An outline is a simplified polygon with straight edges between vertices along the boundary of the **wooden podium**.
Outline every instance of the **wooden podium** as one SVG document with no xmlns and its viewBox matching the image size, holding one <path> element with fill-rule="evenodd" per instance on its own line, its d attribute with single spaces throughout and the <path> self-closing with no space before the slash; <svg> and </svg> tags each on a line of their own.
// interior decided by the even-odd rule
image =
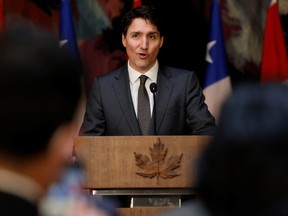
<svg viewBox="0 0 288 216">
<path fill-rule="evenodd" d="M 80 159 L 84 166 L 86 171 L 86 187 L 94 191 L 96 195 L 123 195 L 140 196 L 171 195 L 186 195 L 193 194 L 192 190 L 195 185 L 193 174 L 195 170 L 194 164 L 203 149 L 211 138 L 210 136 L 92 136 L 80 136 L 75 139 L 74 144 L 75 144 L 76 156 Z M 164 211 L 168 207 L 135 207 L 131 208 L 119 208 L 120 216 L 141 215 L 152 215 L 157 212 Z"/>
</svg>

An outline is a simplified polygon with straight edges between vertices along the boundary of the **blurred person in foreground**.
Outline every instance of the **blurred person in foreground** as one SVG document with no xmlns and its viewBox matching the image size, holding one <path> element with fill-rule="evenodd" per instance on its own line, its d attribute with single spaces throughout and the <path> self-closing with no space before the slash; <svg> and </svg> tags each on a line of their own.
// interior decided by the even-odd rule
<svg viewBox="0 0 288 216">
<path fill-rule="evenodd" d="M 39 216 L 38 204 L 52 182 L 58 179 L 63 169 L 70 161 L 72 152 L 73 138 L 76 134 L 77 126 L 75 121 L 78 113 L 78 106 L 81 95 L 81 89 L 80 74 L 73 60 L 69 55 L 59 48 L 59 42 L 48 33 L 38 30 L 28 23 L 22 23 L 8 29 L 0 35 L 0 129 L 1 133 L 0 140 L 0 216 L 16 216 L 20 215 Z"/>
<path fill-rule="evenodd" d="M 288 90 L 287 85 L 278 84 L 256 85 L 251 84 L 238 87 L 224 105 L 215 138 L 205 150 L 199 161 L 197 179 L 198 185 L 197 190 L 201 199 L 213 216 L 253 216 L 257 215 L 266 216 L 280 216 L 288 215 L 288 135 L 287 131 L 288 127 L 288 99 L 287 101 Z"/>
<path fill-rule="evenodd" d="M 265 85 L 251 84 L 244 84 L 237 87 L 222 107 L 221 115 L 216 134 L 201 155 L 196 165 L 197 167 L 196 180 L 197 184 L 196 191 L 196 199 L 184 204 L 182 208 L 170 210 L 159 214 L 156 216 L 182 216 L 186 215 L 203 216 L 213 215 L 214 216 L 253 216 L 257 215 L 266 216 L 283 216 L 288 214 L 288 141 L 288 103 L 287 99 L 288 91 L 288 87 L 282 84 L 269 84 Z"/>
</svg>

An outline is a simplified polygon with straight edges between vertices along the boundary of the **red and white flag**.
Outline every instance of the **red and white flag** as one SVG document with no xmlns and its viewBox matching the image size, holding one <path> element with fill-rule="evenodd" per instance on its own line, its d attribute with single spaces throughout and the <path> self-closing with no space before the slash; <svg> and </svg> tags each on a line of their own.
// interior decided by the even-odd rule
<svg viewBox="0 0 288 216">
<path fill-rule="evenodd" d="M 261 83 L 274 82 L 282 82 L 288 79 L 288 62 L 285 43 L 284 37 L 280 20 L 278 8 L 278 4 L 276 0 L 272 0 L 266 16 L 266 21 L 264 35 L 262 54 L 261 72 L 260 81 Z"/>
</svg>

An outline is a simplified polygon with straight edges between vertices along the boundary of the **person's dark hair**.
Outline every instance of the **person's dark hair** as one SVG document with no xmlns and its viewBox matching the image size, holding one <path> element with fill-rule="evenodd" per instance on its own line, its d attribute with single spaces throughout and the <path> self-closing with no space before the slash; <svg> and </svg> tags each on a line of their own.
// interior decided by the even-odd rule
<svg viewBox="0 0 288 216">
<path fill-rule="evenodd" d="M 131 10 L 123 16 L 121 23 L 122 29 L 122 34 L 126 36 L 127 32 L 127 31 L 133 20 L 137 18 L 141 18 L 152 23 L 154 25 L 155 25 L 160 33 L 160 37 L 164 35 L 164 27 L 162 19 L 160 14 L 159 11 L 157 11 L 155 7 L 151 5 L 145 5 L 143 6 L 137 7 Z"/>
<path fill-rule="evenodd" d="M 197 169 L 197 189 L 200 196 L 213 215 L 218 216 L 225 216 L 232 215 L 237 216 L 262 215 L 288 215 L 288 135 L 287 131 L 288 127 L 288 87 L 280 84 L 262 85 L 256 84 L 254 85 L 245 85 L 235 90 L 234 92 L 224 105 L 222 111 L 218 126 L 217 134 L 204 152 L 200 159 Z"/>
<path fill-rule="evenodd" d="M 75 114 L 81 95 L 81 85 L 79 68 L 75 63 L 71 56 L 63 50 L 59 48 L 59 42 L 48 32 L 39 30 L 27 23 L 22 23 L 8 29 L 4 32 L 0 34 L 0 131 L 0 152 L 7 154 L 21 157 L 25 157 L 45 150 L 46 146 L 55 130 L 61 125 L 72 120 Z"/>
</svg>

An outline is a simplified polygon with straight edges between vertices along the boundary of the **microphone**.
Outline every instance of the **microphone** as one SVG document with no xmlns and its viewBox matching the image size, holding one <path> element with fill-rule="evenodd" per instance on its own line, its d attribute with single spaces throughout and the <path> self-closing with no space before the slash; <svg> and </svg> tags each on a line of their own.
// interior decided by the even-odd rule
<svg viewBox="0 0 288 216">
<path fill-rule="evenodd" d="M 153 94 L 154 95 L 156 93 L 157 89 L 157 84 L 155 83 L 151 83 L 150 86 L 150 90 Z"/>
<path fill-rule="evenodd" d="M 156 98 L 157 84 L 155 83 L 151 83 L 150 86 L 150 90 L 153 95 L 154 106 L 153 107 L 153 121 L 154 135 L 157 135 L 156 128 Z"/>
</svg>

